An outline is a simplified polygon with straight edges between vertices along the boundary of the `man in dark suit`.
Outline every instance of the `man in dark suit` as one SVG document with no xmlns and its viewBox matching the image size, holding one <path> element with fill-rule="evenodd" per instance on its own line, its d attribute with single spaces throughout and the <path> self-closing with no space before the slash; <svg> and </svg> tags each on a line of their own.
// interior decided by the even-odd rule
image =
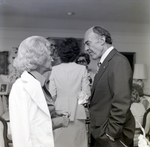
<svg viewBox="0 0 150 147">
<path fill-rule="evenodd" d="M 90 125 L 90 129 L 92 136 L 94 140 L 94 147 L 133 147 L 133 141 L 135 126 L 135 121 L 133 116 L 130 110 L 131 100 L 132 73 L 130 65 L 127 59 L 115 49 L 112 45 L 112 41 L 110 33 L 102 27 L 98 26 L 94 26 L 86 31 L 84 39 L 85 49 L 90 55 L 94 60 L 98 60 L 99 69 L 95 77 L 92 89 L 92 93 L 90 101 L 90 119 L 91 117 Z"/>
</svg>

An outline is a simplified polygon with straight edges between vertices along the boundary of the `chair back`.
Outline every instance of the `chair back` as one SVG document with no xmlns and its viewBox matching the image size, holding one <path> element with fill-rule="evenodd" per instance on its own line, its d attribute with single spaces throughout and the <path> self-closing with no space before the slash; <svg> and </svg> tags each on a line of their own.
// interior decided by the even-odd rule
<svg viewBox="0 0 150 147">
<path fill-rule="evenodd" d="M 143 125 L 142 125 L 145 130 L 146 138 L 147 136 L 149 140 L 150 138 L 150 108 L 148 109 L 147 110 L 145 114 L 144 113 L 143 121 Z"/>
<path fill-rule="evenodd" d="M 9 147 L 9 144 L 12 143 L 12 140 L 9 139 L 7 133 L 8 135 L 8 129 L 7 122 L 4 118 L 0 116 L 0 122 L 2 122 L 3 126 L 3 133 L 4 145 L 5 147 Z"/>
<path fill-rule="evenodd" d="M 9 134 L 10 130 L 9 119 L 9 112 L 7 108 L 7 97 L 3 96 L 0 96 L 0 147 L 8 147 L 12 146 L 11 134 Z"/>
</svg>

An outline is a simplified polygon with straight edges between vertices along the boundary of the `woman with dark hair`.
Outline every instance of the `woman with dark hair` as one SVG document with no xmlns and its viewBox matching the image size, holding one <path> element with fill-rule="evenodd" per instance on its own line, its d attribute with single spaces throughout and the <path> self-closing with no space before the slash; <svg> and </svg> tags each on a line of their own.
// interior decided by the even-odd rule
<svg viewBox="0 0 150 147">
<path fill-rule="evenodd" d="M 90 58 L 89 54 L 85 53 L 80 53 L 77 59 L 76 58 L 76 63 L 81 64 L 87 66 L 90 64 Z M 80 60 L 78 60 L 82 57 L 84 57 L 84 59 Z"/>
<path fill-rule="evenodd" d="M 72 38 L 68 38 L 68 39 L 63 40 L 61 44 L 59 49 L 58 54 L 59 55 L 61 60 L 61 64 L 53 67 L 52 72 L 50 78 L 50 82 L 49 89 L 52 96 L 55 102 L 55 107 L 57 112 L 66 113 L 70 114 L 70 118 L 69 116 L 70 121 L 68 127 L 60 129 L 54 130 L 54 137 L 55 147 L 87 147 L 87 138 L 85 122 L 86 116 L 85 109 L 83 105 L 85 99 L 87 100 L 89 97 L 91 93 L 90 92 L 89 82 L 86 67 L 81 65 L 76 64 L 75 61 L 80 52 L 80 48 L 78 44 L 76 39 Z"/>
</svg>

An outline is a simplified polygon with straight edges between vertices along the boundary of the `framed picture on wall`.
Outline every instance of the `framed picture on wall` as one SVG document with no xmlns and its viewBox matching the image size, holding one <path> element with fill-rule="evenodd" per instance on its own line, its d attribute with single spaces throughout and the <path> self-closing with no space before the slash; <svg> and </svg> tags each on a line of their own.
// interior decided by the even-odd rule
<svg viewBox="0 0 150 147">
<path fill-rule="evenodd" d="M 131 66 L 132 70 L 134 70 L 134 66 L 136 58 L 136 53 L 134 52 L 119 52 L 122 54 L 127 58 Z"/>
<path fill-rule="evenodd" d="M 2 51 L 4 52 L 0 52 L 0 74 L 8 75 L 8 51 Z"/>
<path fill-rule="evenodd" d="M 9 91 L 9 84 L 7 83 L 0 83 L 0 95 L 8 95 Z"/>
<path fill-rule="evenodd" d="M 53 52 L 53 59 L 52 66 L 54 66 L 60 64 L 61 62 L 60 58 L 58 54 L 60 47 L 60 46 L 62 42 L 63 41 L 68 38 L 73 38 L 71 37 L 63 37 L 65 38 L 61 37 L 47 37 L 46 39 L 51 42 L 51 41 L 55 41 L 55 50 Z M 74 38 L 76 39 L 78 44 L 80 47 L 80 52 L 83 52 L 83 39 L 79 38 Z"/>
</svg>

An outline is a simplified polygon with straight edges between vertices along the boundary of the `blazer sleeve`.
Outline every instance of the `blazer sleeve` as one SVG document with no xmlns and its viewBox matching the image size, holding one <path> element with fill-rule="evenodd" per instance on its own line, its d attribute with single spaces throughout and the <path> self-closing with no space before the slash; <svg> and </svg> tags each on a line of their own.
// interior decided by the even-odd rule
<svg viewBox="0 0 150 147">
<path fill-rule="evenodd" d="M 113 97 L 112 98 L 110 113 L 106 130 L 106 133 L 111 136 L 117 138 L 121 136 L 122 130 L 125 123 L 126 122 L 129 115 L 130 108 L 131 104 L 131 94 L 132 76 L 132 71 L 130 66 L 127 60 L 123 58 L 119 58 L 119 60 L 114 60 L 116 61 L 112 63 L 109 73 L 109 86 Z"/>
<path fill-rule="evenodd" d="M 12 134 L 13 144 L 16 147 L 33 147 L 32 142 L 32 140 L 30 138 L 30 132 L 29 115 L 27 115 L 31 112 L 29 112 L 29 108 L 30 100 L 28 95 L 21 87 L 20 85 L 14 84 L 11 90 L 9 97 L 9 103 L 10 121 L 10 125 Z"/>
</svg>

